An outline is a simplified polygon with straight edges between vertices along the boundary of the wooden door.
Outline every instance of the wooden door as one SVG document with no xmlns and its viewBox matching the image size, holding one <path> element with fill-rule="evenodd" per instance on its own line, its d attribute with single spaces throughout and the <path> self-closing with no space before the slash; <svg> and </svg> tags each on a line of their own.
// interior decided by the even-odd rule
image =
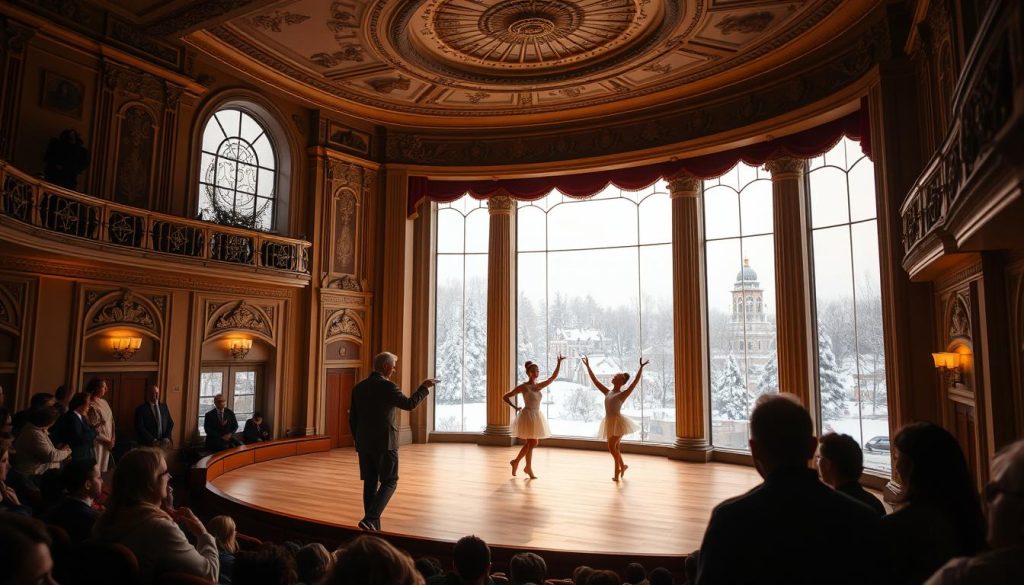
<svg viewBox="0 0 1024 585">
<path fill-rule="evenodd" d="M 348 422 L 348 413 L 351 403 L 351 392 L 355 382 L 356 370 L 352 368 L 331 368 L 327 370 L 326 385 L 326 398 L 325 402 L 326 414 L 325 432 L 331 437 L 331 448 L 352 446 L 354 442 Z"/>
<path fill-rule="evenodd" d="M 134 409 L 145 401 L 147 388 L 154 383 L 155 372 L 126 372 L 124 373 L 104 373 L 88 374 L 84 377 L 87 382 L 95 377 L 106 381 L 108 389 L 105 399 L 110 405 L 114 418 L 116 439 L 117 443 L 127 445 L 127 441 L 134 441 L 137 437 L 134 426 Z"/>
</svg>

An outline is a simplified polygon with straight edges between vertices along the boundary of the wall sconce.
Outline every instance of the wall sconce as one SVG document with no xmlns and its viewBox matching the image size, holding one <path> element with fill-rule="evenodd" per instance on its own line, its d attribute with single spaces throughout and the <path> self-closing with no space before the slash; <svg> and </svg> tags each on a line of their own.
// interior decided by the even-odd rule
<svg viewBox="0 0 1024 585">
<path fill-rule="evenodd" d="M 229 348 L 232 355 L 235 359 L 243 359 L 248 354 L 252 347 L 252 339 L 239 338 L 230 340 L 230 344 Z"/>
<path fill-rule="evenodd" d="M 123 361 L 131 359 L 142 346 L 142 337 L 116 337 L 110 339 L 110 345 L 114 356 L 118 359 Z"/>
<path fill-rule="evenodd" d="M 961 366 L 962 362 L 962 354 L 951 352 L 938 352 L 932 354 L 935 368 L 943 372 L 948 384 L 954 386 L 964 383 L 963 375 Z"/>
</svg>

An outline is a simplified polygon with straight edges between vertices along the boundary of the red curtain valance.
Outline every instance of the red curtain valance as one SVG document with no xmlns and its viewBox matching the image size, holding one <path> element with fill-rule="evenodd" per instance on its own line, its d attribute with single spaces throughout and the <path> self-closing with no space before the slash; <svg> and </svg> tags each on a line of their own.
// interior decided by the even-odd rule
<svg viewBox="0 0 1024 585">
<path fill-rule="evenodd" d="M 870 157 L 870 144 L 866 100 L 862 100 L 860 111 L 805 131 L 772 140 L 718 153 L 693 158 L 615 170 L 522 179 L 476 180 L 435 180 L 415 176 L 409 178 L 408 211 L 411 216 L 424 199 L 442 203 L 457 200 L 467 193 L 480 200 L 499 194 L 507 194 L 517 200 L 535 200 L 546 196 L 553 188 L 571 197 L 585 198 L 597 194 L 611 183 L 624 190 L 637 190 L 645 188 L 662 178 L 670 179 L 684 173 L 703 179 L 721 176 L 741 161 L 755 167 L 783 155 L 807 158 L 818 156 L 829 150 L 845 136 L 861 142 L 863 152 Z"/>
</svg>

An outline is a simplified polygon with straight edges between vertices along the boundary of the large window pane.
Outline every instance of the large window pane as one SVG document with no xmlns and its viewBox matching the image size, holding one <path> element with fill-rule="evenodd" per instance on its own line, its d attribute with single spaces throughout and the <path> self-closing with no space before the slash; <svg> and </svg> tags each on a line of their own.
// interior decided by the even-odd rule
<svg viewBox="0 0 1024 585">
<path fill-rule="evenodd" d="M 864 447 L 865 467 L 886 474 L 891 471 L 888 443 L 888 417 L 880 288 L 877 223 L 875 219 L 874 171 L 870 160 L 863 156 L 857 143 L 845 139 L 825 155 L 812 162 L 808 178 L 811 205 L 814 282 L 818 347 L 818 387 L 822 431 L 849 434 Z"/>
</svg>

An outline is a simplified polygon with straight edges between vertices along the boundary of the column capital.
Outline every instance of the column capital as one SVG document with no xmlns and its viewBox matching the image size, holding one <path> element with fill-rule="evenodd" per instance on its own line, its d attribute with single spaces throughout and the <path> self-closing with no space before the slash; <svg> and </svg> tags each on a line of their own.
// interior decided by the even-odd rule
<svg viewBox="0 0 1024 585">
<path fill-rule="evenodd" d="M 805 159 L 787 156 L 781 156 L 767 162 L 764 166 L 771 173 L 773 181 L 775 178 L 782 179 L 799 178 L 804 174 L 805 168 Z"/>
<path fill-rule="evenodd" d="M 669 190 L 670 198 L 674 199 L 678 197 L 689 198 L 694 198 L 699 197 L 700 191 L 701 180 L 694 176 L 684 172 L 681 174 L 671 178 L 667 181 Z"/>
<path fill-rule="evenodd" d="M 487 198 L 487 205 L 490 215 L 510 215 L 515 208 L 516 204 L 515 200 L 506 195 L 500 195 Z"/>
</svg>

